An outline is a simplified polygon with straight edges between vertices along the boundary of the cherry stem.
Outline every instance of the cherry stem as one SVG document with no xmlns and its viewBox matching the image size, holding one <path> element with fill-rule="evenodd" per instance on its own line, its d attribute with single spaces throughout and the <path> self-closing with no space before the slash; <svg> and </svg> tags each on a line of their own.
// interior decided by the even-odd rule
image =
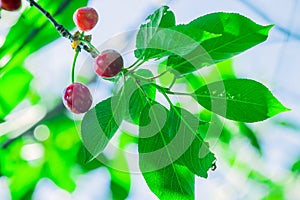
<svg viewBox="0 0 300 200">
<path fill-rule="evenodd" d="M 75 81 L 75 69 L 77 58 L 79 54 L 80 50 L 81 49 L 77 47 L 75 50 L 75 53 L 72 65 L 72 83 L 76 82 Z M 82 32 L 80 36 L 80 39 L 83 38 L 84 34 L 84 32 Z"/>
<path fill-rule="evenodd" d="M 25 0 L 28 1 L 30 4 L 30 6 L 33 6 L 39 10 L 53 25 L 60 34 L 61 36 L 66 38 L 70 40 L 71 44 L 74 40 L 73 35 L 62 25 L 57 22 L 49 12 L 48 12 L 36 2 L 33 0 Z M 93 58 L 95 58 L 98 54 L 96 53 L 94 48 L 91 48 L 87 45 L 82 42 L 78 45 L 79 50 L 80 49 L 84 49 L 86 52 L 90 53 Z"/>
<path fill-rule="evenodd" d="M 173 87 L 176 82 L 176 80 L 177 80 L 175 76 L 174 76 L 172 81 L 168 88 L 169 90 Z"/>
<path fill-rule="evenodd" d="M 138 58 L 140 59 L 138 59 L 131 65 L 127 68 L 128 70 L 132 68 L 139 63 L 142 59 Z"/>
<path fill-rule="evenodd" d="M 192 93 L 188 93 L 180 92 L 175 92 L 168 90 L 164 91 L 168 94 L 175 95 L 190 96 L 196 96 Z"/>
<path fill-rule="evenodd" d="M 74 57 L 72 67 L 72 83 L 76 82 L 75 81 L 75 67 L 77 58 L 79 54 L 79 50 L 80 49 L 76 48 Z"/>
<path fill-rule="evenodd" d="M 166 95 L 168 94 L 159 90 L 165 98 L 171 107 L 173 106 L 173 104 L 168 95 Z"/>
<path fill-rule="evenodd" d="M 151 81 L 160 77 L 164 75 L 169 71 L 167 70 L 155 76 L 148 78 L 147 79 Z"/>
<path fill-rule="evenodd" d="M 139 80 L 143 80 L 149 82 L 153 82 L 147 78 L 146 78 L 142 76 L 138 75 L 135 73 L 131 71 L 130 74 L 130 76 L 134 78 Z"/>
<path fill-rule="evenodd" d="M 156 79 L 164 75 L 169 71 L 167 70 L 155 76 L 149 77 L 149 78 L 138 75 L 135 74 L 133 70 L 131 70 L 129 71 L 131 76 L 137 79 L 139 79 L 149 82 L 151 82 Z"/>
<path fill-rule="evenodd" d="M 189 96 L 196 96 L 196 95 L 192 93 L 176 92 L 172 91 L 168 88 L 163 87 L 158 85 L 154 83 L 151 84 L 159 90 L 157 91 L 159 91 L 164 94 L 176 95 Z"/>
<path fill-rule="evenodd" d="M 91 48 L 89 49 L 93 49 L 94 53 L 95 51 L 97 55 L 99 55 L 100 53 L 100 51 L 92 44 L 90 44 L 92 43 L 88 41 L 83 39 L 84 40 L 80 40 L 80 41 L 85 43 Z"/>
<path fill-rule="evenodd" d="M 146 78 L 142 76 L 138 75 L 134 73 L 130 74 L 130 76 L 136 79 L 145 81 L 149 82 L 162 93 L 173 95 L 191 96 L 196 96 L 192 93 L 176 92 L 170 90 L 170 88 L 166 88 L 156 84 L 152 82 L 151 78 Z"/>
<path fill-rule="evenodd" d="M 146 93 L 138 80 L 136 78 L 136 83 L 141 90 L 145 98 L 149 99 L 148 95 Z"/>
</svg>

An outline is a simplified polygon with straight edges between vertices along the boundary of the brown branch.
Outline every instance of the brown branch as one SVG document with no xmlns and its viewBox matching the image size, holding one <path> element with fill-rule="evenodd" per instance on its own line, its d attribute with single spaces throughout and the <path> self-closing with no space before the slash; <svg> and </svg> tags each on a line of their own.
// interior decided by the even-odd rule
<svg viewBox="0 0 300 200">
<path fill-rule="evenodd" d="M 39 10 L 53 25 L 54 26 L 61 36 L 67 38 L 71 43 L 74 42 L 74 38 L 72 34 L 62 25 L 57 22 L 52 15 L 43 8 L 36 2 L 33 0 L 26 0 L 31 4 L 29 5 L 33 6 Z M 96 49 L 90 47 L 84 43 L 82 42 L 81 41 L 77 48 L 80 50 L 83 49 L 87 52 L 90 53 L 93 58 L 97 57 L 98 54 Z"/>
</svg>

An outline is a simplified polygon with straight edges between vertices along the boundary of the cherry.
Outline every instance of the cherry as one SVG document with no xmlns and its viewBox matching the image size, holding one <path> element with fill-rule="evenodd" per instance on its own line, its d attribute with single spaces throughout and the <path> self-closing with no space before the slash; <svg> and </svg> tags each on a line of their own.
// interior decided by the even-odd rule
<svg viewBox="0 0 300 200">
<path fill-rule="evenodd" d="M 94 69 L 95 73 L 100 76 L 106 78 L 110 78 L 115 76 L 122 70 L 123 66 L 123 59 L 121 55 L 117 51 L 110 49 L 109 49 L 102 52 L 95 58 Z"/>
<path fill-rule="evenodd" d="M 92 104 L 92 96 L 88 88 L 84 85 L 80 83 L 74 83 L 72 84 L 71 84 L 66 88 L 64 92 L 63 101 L 66 107 L 72 112 L 77 114 L 84 113 L 88 111 Z"/>
<path fill-rule="evenodd" d="M 13 11 L 18 10 L 21 6 L 21 0 L 0 0 L 0 7 L 5 10 L 9 11 Z"/>
<path fill-rule="evenodd" d="M 73 16 L 73 20 L 77 27 L 82 31 L 88 31 L 94 28 L 98 21 L 98 16 L 97 12 L 94 8 L 88 7 L 83 7 L 76 10 Z"/>
</svg>

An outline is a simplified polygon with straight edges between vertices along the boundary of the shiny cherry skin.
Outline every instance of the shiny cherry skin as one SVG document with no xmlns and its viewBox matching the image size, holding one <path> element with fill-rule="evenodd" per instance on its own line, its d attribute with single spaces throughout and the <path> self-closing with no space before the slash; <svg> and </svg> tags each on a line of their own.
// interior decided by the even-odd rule
<svg viewBox="0 0 300 200">
<path fill-rule="evenodd" d="M 74 12 L 73 19 L 73 20 L 77 27 L 82 31 L 88 31 L 94 28 L 98 21 L 98 14 L 96 10 L 94 8 L 90 7 L 83 7 L 78 9 Z"/>
<path fill-rule="evenodd" d="M 90 108 L 92 104 L 92 96 L 88 88 L 84 85 L 76 82 L 71 84 L 64 90 L 63 99 L 64 105 L 72 112 L 76 114 L 78 114 L 87 112 Z"/>
<path fill-rule="evenodd" d="M 104 78 L 110 78 L 116 76 L 120 71 L 121 73 L 124 64 L 123 59 L 119 52 L 116 51 L 111 49 L 109 49 L 102 52 L 95 58 L 94 69 L 95 73 L 100 76 Z"/>
<path fill-rule="evenodd" d="M 18 10 L 21 6 L 21 0 L 0 0 L 0 6 L 3 10 L 12 11 Z"/>
</svg>

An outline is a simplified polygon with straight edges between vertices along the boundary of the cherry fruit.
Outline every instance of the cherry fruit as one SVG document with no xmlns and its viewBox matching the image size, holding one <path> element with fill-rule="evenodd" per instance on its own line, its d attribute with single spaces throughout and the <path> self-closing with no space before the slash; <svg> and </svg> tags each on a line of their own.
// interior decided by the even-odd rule
<svg viewBox="0 0 300 200">
<path fill-rule="evenodd" d="M 94 69 L 95 73 L 100 76 L 106 78 L 110 78 L 115 76 L 122 70 L 123 66 L 123 59 L 121 55 L 117 51 L 110 49 L 102 52 L 95 58 Z"/>
<path fill-rule="evenodd" d="M 88 31 L 94 28 L 98 21 L 98 16 L 97 12 L 94 8 L 88 7 L 83 7 L 76 10 L 73 16 L 73 20 L 77 27 L 82 31 Z"/>
<path fill-rule="evenodd" d="M 77 114 L 84 113 L 88 111 L 92 104 L 92 96 L 88 88 L 84 85 L 80 83 L 74 83 L 72 84 L 71 84 L 65 89 L 63 97 L 63 101 L 66 107 L 72 112 Z"/>
<path fill-rule="evenodd" d="M 13 11 L 18 10 L 21 6 L 21 0 L 0 0 L 0 7 L 5 10 L 9 11 Z"/>
</svg>

